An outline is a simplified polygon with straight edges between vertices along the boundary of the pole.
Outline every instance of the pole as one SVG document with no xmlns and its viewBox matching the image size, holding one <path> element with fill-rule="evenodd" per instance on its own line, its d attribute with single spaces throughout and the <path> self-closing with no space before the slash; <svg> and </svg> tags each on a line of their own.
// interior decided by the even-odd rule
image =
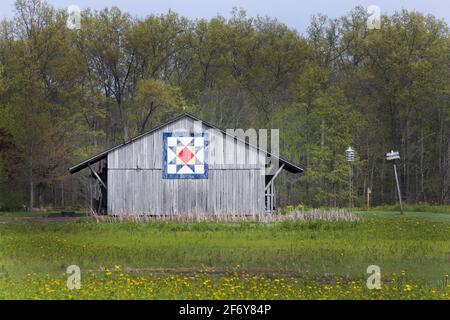
<svg viewBox="0 0 450 320">
<path fill-rule="evenodd" d="M 394 170 L 396 182 L 397 189 L 399 202 L 400 203 L 401 213 L 402 215 L 403 213 L 403 209 L 401 193 L 400 188 L 398 177 L 396 165 L 394 160 Z"/>
<path fill-rule="evenodd" d="M 352 211 L 353 203 L 353 187 L 352 174 L 353 176 L 352 169 L 353 171 L 352 164 L 353 162 L 355 157 L 355 153 L 353 149 L 349 146 L 345 153 L 346 157 L 346 160 L 349 164 L 349 211 Z"/>
<path fill-rule="evenodd" d="M 352 211 L 353 203 L 353 193 L 352 188 L 353 190 L 352 181 L 352 164 L 353 163 L 349 162 L 349 210 Z"/>
</svg>

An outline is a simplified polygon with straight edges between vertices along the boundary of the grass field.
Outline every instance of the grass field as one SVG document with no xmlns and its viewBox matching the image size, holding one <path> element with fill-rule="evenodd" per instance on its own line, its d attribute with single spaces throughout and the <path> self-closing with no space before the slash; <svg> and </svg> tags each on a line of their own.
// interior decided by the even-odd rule
<svg viewBox="0 0 450 320">
<path fill-rule="evenodd" d="M 450 214 L 435 212 L 406 212 L 403 216 L 391 211 L 370 211 L 356 213 L 362 219 L 351 222 L 328 222 L 324 221 L 263 223 L 249 222 L 221 223 L 195 223 L 153 222 L 145 224 L 131 223 L 107 223 L 97 224 L 82 217 L 75 223 L 24 222 L 8 219 L 16 215 L 5 213 L 0 221 L 0 298 L 89 299 L 99 298 L 140 299 L 221 299 L 371 299 L 450 299 L 449 287 L 446 281 L 450 270 Z M 82 271 L 82 290 L 67 290 L 65 269 L 70 265 L 78 265 Z M 366 289 L 367 269 L 369 265 L 380 265 L 383 284 L 380 290 Z"/>
</svg>

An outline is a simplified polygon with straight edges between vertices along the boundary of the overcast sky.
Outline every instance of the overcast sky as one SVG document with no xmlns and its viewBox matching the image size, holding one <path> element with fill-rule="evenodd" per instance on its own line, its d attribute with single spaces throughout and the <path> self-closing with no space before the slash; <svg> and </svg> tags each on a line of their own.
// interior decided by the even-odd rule
<svg viewBox="0 0 450 320">
<path fill-rule="evenodd" d="M 228 17 L 233 7 L 244 8 L 250 16 L 258 15 L 275 17 L 282 22 L 302 33 L 305 31 L 312 15 L 319 13 L 325 14 L 331 17 L 338 17 L 345 14 L 358 5 L 368 6 L 373 5 L 380 7 L 382 14 L 390 14 L 397 10 L 405 9 L 418 11 L 427 14 L 431 14 L 449 23 L 450 17 L 450 0 L 323 0 L 310 0 L 306 1 L 298 0 L 56 0 L 47 0 L 54 6 L 60 8 L 66 8 L 70 5 L 78 5 L 82 10 L 89 7 L 95 9 L 101 9 L 108 6 L 116 6 L 135 16 L 141 17 L 152 14 L 164 13 L 171 9 L 180 14 L 193 19 L 198 18 L 210 18 L 218 14 Z M 14 13 L 14 0 L 0 0 L 0 18 L 12 17 Z"/>
</svg>

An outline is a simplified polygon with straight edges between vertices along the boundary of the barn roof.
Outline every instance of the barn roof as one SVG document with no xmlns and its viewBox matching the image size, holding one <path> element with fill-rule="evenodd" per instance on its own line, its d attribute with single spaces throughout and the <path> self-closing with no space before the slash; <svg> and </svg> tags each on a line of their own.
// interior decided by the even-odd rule
<svg viewBox="0 0 450 320">
<path fill-rule="evenodd" d="M 131 139 L 126 142 L 113 147 L 98 154 L 75 165 L 69 168 L 69 172 L 73 174 L 101 160 L 106 158 L 109 153 L 117 149 L 130 144 L 137 140 L 162 128 L 167 125 L 186 117 L 190 118 L 196 121 L 200 121 L 206 126 L 217 130 L 226 135 L 230 135 L 230 134 L 221 129 L 198 118 L 188 113 L 185 113 L 153 129 L 135 137 Z M 303 168 L 281 157 L 276 157 L 268 151 L 262 149 L 236 137 L 236 139 L 261 151 L 266 153 L 269 156 L 279 159 L 280 165 L 284 163 L 284 169 L 292 173 L 301 173 L 305 170 Z"/>
</svg>

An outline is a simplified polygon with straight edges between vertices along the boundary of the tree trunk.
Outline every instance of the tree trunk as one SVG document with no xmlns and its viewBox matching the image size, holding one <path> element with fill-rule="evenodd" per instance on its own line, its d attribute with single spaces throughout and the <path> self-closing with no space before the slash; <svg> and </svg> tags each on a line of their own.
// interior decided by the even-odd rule
<svg viewBox="0 0 450 320">
<path fill-rule="evenodd" d="M 424 138 L 423 129 L 421 131 L 421 137 L 420 156 L 420 189 L 421 197 L 422 201 L 426 202 L 426 199 L 424 187 L 424 140 L 423 142 Z"/>
<path fill-rule="evenodd" d="M 64 197 L 65 196 L 64 191 L 64 182 L 65 181 L 61 180 L 61 208 L 64 208 L 65 204 Z"/>
<path fill-rule="evenodd" d="M 320 149 L 321 153 L 319 162 L 320 174 L 320 185 L 322 189 L 325 189 L 324 181 L 323 166 L 323 150 L 325 141 L 325 135 L 324 131 L 325 123 L 325 119 L 321 119 L 321 132 Z"/>
<path fill-rule="evenodd" d="M 119 103 L 118 106 L 120 118 L 122 129 L 122 138 L 123 142 L 129 141 L 128 140 L 129 138 L 128 133 L 128 129 L 125 112 L 124 107 L 122 103 Z"/>
<path fill-rule="evenodd" d="M 449 135 L 447 143 L 447 154 L 446 167 L 446 171 L 444 177 L 444 181 L 442 195 L 442 202 L 445 204 L 450 204 L 450 135 Z"/>
<path fill-rule="evenodd" d="M 152 114 L 154 110 L 154 103 L 152 102 L 150 106 L 149 110 L 144 119 L 141 125 L 139 133 L 141 134 L 144 133 L 145 129 L 149 119 Z"/>
<path fill-rule="evenodd" d="M 30 190 L 29 199 L 29 206 L 28 211 L 33 211 L 34 205 L 34 199 L 35 195 L 34 184 L 31 177 L 30 176 L 29 186 Z"/>
<path fill-rule="evenodd" d="M 30 187 L 29 193 L 30 191 L 29 198 L 29 211 L 33 211 L 35 198 L 35 193 L 33 177 L 33 145 L 31 141 L 29 144 L 29 189 Z"/>
</svg>

